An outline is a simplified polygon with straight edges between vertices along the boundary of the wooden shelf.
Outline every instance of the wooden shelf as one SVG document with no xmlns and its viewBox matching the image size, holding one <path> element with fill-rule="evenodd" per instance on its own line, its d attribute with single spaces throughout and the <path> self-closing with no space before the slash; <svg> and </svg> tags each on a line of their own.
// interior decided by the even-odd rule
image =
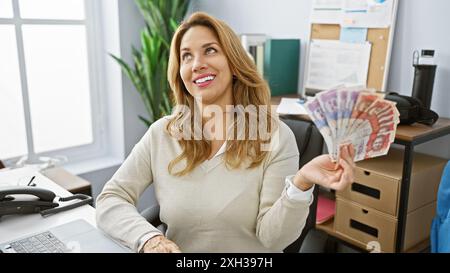
<svg viewBox="0 0 450 273">
<path fill-rule="evenodd" d="M 399 125 L 397 129 L 396 135 L 396 139 L 411 142 L 417 139 L 421 138 L 426 137 L 431 134 L 434 134 L 450 130 L 450 119 L 441 117 L 433 126 L 426 125 L 417 123 L 410 125 Z"/>
<path fill-rule="evenodd" d="M 334 218 L 333 218 L 321 224 L 316 224 L 316 229 L 326 232 L 328 234 L 333 235 L 335 234 L 334 227 Z"/>
<path fill-rule="evenodd" d="M 367 249 L 365 245 L 346 236 L 340 234 L 335 231 L 334 226 L 334 218 L 322 224 L 316 224 L 316 229 L 320 230 L 340 240 L 350 244 L 356 246 L 362 250 L 363 250 Z M 401 251 L 404 253 L 419 253 L 426 249 L 430 246 L 430 241 L 431 240 L 427 239 L 423 241 L 405 251 Z"/>
<path fill-rule="evenodd" d="M 316 225 L 316 229 L 320 230 L 328 234 L 329 235 L 347 243 L 353 246 L 355 246 L 359 248 L 363 251 L 367 248 L 366 247 L 365 245 L 349 237 L 340 234 L 335 231 L 334 224 L 334 218 L 322 224 L 318 224 Z"/>
</svg>

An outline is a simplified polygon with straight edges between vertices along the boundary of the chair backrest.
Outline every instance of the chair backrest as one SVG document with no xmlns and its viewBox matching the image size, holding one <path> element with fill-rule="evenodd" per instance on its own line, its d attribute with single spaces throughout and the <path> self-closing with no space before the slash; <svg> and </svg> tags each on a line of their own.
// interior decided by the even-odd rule
<svg viewBox="0 0 450 273">
<path fill-rule="evenodd" d="M 292 117 L 280 117 L 281 120 L 288 125 L 293 132 L 295 136 L 300 156 L 299 165 L 299 169 L 305 164 L 314 158 L 322 154 L 323 148 L 323 139 L 320 133 L 312 122 L 307 121 Z M 299 238 L 286 248 L 283 252 L 291 252 L 298 253 L 303 242 L 308 232 L 315 227 L 318 195 L 319 187 L 315 187 L 314 192 L 314 200 L 309 209 L 309 215 L 305 224 L 305 226 Z"/>
</svg>

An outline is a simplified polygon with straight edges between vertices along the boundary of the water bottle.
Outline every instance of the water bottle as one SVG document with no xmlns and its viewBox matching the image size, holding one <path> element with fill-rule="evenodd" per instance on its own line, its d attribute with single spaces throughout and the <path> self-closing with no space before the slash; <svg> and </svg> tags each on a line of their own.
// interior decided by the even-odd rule
<svg viewBox="0 0 450 273">
<path fill-rule="evenodd" d="M 430 109 L 434 84 L 435 77 L 437 66 L 434 59 L 435 51 L 433 50 L 422 50 L 419 55 L 419 51 L 414 51 L 413 58 L 413 67 L 415 68 L 414 75 L 414 79 L 412 93 L 412 97 L 416 98 L 421 101 L 425 108 Z"/>
</svg>

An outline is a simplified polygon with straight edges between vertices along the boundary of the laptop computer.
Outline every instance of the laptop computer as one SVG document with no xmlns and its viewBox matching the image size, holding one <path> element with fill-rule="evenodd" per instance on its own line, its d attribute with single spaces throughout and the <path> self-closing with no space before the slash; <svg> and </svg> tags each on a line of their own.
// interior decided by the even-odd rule
<svg viewBox="0 0 450 273">
<path fill-rule="evenodd" d="M 119 244 L 105 235 L 99 230 L 84 220 L 79 219 L 74 221 L 54 227 L 42 232 L 28 235 L 6 243 L 0 244 L 0 252 L 7 253 L 129 253 L 133 251 Z"/>
</svg>

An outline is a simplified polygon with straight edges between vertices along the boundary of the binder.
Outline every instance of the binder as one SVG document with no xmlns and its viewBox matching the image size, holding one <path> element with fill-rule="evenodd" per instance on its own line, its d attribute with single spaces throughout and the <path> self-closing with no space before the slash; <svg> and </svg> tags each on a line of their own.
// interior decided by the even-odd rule
<svg viewBox="0 0 450 273">
<path fill-rule="evenodd" d="M 277 96 L 289 94 L 297 94 L 298 90 L 299 65 L 300 51 L 300 39 L 268 39 L 265 44 L 264 61 L 264 77 L 267 81 L 270 87 L 272 96 Z"/>
<path fill-rule="evenodd" d="M 335 200 L 332 200 L 325 197 L 321 195 L 318 196 L 318 201 L 316 213 L 316 224 L 322 224 L 333 218 L 335 214 L 336 208 Z"/>
</svg>

